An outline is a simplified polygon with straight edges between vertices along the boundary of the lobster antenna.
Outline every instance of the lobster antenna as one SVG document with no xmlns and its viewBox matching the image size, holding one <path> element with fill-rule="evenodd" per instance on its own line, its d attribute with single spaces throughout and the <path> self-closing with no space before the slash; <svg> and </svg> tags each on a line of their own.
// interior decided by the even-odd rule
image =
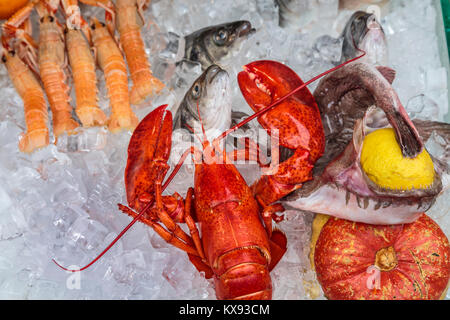
<svg viewBox="0 0 450 320">
<path fill-rule="evenodd" d="M 96 262 L 122 237 L 144 214 L 153 204 L 154 200 L 148 203 L 116 237 L 98 256 L 89 263 L 83 267 L 79 269 L 70 269 L 65 267 L 60 264 L 53 258 L 52 260 L 57 266 L 66 271 L 71 272 L 77 272 L 82 271 L 88 268 Z M 184 151 L 180 159 L 170 175 L 165 182 L 162 187 L 161 192 L 164 191 L 180 169 L 183 163 L 188 155 L 194 152 L 194 148 L 192 147 Z"/>
<path fill-rule="evenodd" d="M 348 64 L 359 59 L 360 59 L 366 55 L 366 52 L 358 48 L 355 43 L 354 38 L 353 40 L 354 46 L 358 51 L 363 53 L 361 55 L 345 62 L 318 75 L 314 77 L 300 86 L 283 96 L 268 106 L 255 113 L 239 123 L 229 129 L 225 131 L 219 136 L 215 139 L 222 139 L 231 133 L 249 122 L 255 118 L 260 116 L 274 108 L 278 104 L 294 94 L 308 85 L 326 75 L 334 71 L 339 69 Z"/>
<path fill-rule="evenodd" d="M 199 109 L 199 100 L 197 100 L 197 111 L 199 119 L 200 122 L 203 135 L 203 139 L 205 139 L 202 141 L 207 141 L 207 139 L 204 127 L 201 116 Z"/>
</svg>

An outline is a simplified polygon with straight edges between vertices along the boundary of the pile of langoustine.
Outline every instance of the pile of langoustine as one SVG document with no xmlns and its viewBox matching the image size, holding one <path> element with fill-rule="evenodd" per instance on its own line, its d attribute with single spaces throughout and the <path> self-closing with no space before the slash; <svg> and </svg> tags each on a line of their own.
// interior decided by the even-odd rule
<svg viewBox="0 0 450 320">
<path fill-rule="evenodd" d="M 3 48 L 2 59 L 6 66 L 11 80 L 24 103 L 25 119 L 27 130 L 19 140 L 19 149 L 23 152 L 31 152 L 49 144 L 48 114 L 46 96 L 52 113 L 53 133 L 56 139 L 63 133 L 71 134 L 80 125 L 72 115 L 73 108 L 70 101 L 70 89 L 67 83 L 67 77 L 72 76 L 75 92 L 75 112 L 82 126 L 86 127 L 107 125 L 113 133 L 125 129 L 133 130 L 139 122 L 131 107 L 132 104 L 139 104 L 147 98 L 161 91 L 164 86 L 162 82 L 152 75 L 140 31 L 144 19 L 142 12 L 147 4 L 133 0 L 119 0 L 114 3 L 108 0 L 91 1 L 81 0 L 85 4 L 103 7 L 105 11 L 105 24 L 94 18 L 88 23 L 81 15 L 77 0 L 32 0 L 2 24 L 2 42 Z M 98 105 L 98 94 L 96 72 L 96 64 L 103 71 L 112 113 L 108 119 Z M 35 8 L 39 16 L 39 40 L 35 41 L 32 37 L 30 15 Z M 60 7 L 65 21 L 61 22 L 56 18 Z M 129 91 L 127 65 L 133 85 Z"/>
</svg>

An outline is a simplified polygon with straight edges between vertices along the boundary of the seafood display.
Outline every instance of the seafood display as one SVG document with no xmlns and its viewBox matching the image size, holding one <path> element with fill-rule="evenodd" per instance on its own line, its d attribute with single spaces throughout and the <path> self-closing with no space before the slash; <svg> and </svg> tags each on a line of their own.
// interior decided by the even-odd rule
<svg viewBox="0 0 450 320">
<path fill-rule="evenodd" d="M 371 0 L 350 11 L 351 1 L 224 0 L 189 2 L 181 0 L 32 0 L 3 23 L 0 74 L 5 101 L 0 111 L 0 138 L 5 151 L 0 154 L 0 211 L 0 244 L 3 254 L 0 266 L 0 297 L 26 299 L 285 299 L 449 299 L 446 290 L 450 278 L 449 219 L 448 203 L 450 125 L 444 121 L 448 104 L 443 102 L 447 83 L 432 80 L 445 66 L 437 57 L 434 34 L 420 38 L 427 43 L 418 47 L 415 54 L 399 50 L 401 39 L 434 32 L 434 5 L 428 0 L 408 3 L 416 9 L 382 0 L 380 11 Z M 414 55 L 424 63 L 415 69 Z M 419 79 L 424 86 L 411 87 Z M 398 54 L 405 55 L 403 65 Z M 404 64 L 412 65 L 407 73 Z"/>
</svg>

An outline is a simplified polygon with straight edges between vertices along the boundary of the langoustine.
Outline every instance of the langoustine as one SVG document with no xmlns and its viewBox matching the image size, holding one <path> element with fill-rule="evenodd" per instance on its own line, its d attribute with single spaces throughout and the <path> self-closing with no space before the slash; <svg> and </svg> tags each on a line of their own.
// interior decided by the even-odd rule
<svg viewBox="0 0 450 320">
<path fill-rule="evenodd" d="M 2 62 L 4 62 L 11 80 L 18 93 L 22 98 L 24 105 L 25 121 L 27 130 L 20 139 L 19 144 L 20 151 L 29 153 L 39 148 L 46 147 L 49 143 L 49 136 L 48 119 L 47 104 L 44 95 L 44 91 L 39 82 L 28 67 L 13 50 L 8 52 L 3 48 Z"/>
<path fill-rule="evenodd" d="M 138 123 L 138 119 L 132 110 L 130 104 L 128 85 L 127 68 L 123 57 L 116 43 L 106 27 L 106 25 L 93 18 L 90 24 L 92 32 L 92 40 L 97 52 L 97 61 L 104 74 L 111 107 L 111 113 L 108 126 L 112 132 L 116 132 L 122 129 L 134 129 Z"/>
<path fill-rule="evenodd" d="M 130 94 L 130 100 L 131 104 L 140 104 L 148 97 L 158 93 L 163 89 L 164 84 L 152 74 L 146 52 L 140 29 L 144 22 L 142 11 L 149 1 L 141 0 L 117 0 L 115 5 L 116 7 L 116 23 L 120 38 L 120 42 L 125 54 L 126 59 L 132 80 L 133 84 Z"/>
<path fill-rule="evenodd" d="M 53 132 L 56 138 L 65 132 L 70 133 L 80 125 L 72 118 L 72 107 L 70 103 L 69 88 L 66 82 L 67 77 L 64 71 L 64 67 L 66 59 L 65 54 L 64 34 L 54 15 L 42 4 L 38 2 L 37 7 L 40 18 L 40 26 L 38 54 L 39 70 L 46 94 L 51 108 L 53 119 Z"/>
<path fill-rule="evenodd" d="M 97 80 L 95 71 L 96 67 L 94 58 L 92 54 L 90 46 L 87 40 L 90 36 L 87 24 L 82 17 L 76 0 L 62 0 L 63 7 L 66 15 L 66 24 L 67 28 L 65 34 L 66 45 L 75 89 L 76 107 L 75 111 L 83 126 L 87 127 L 106 124 L 107 118 L 103 111 L 98 107 L 98 97 Z"/>
</svg>

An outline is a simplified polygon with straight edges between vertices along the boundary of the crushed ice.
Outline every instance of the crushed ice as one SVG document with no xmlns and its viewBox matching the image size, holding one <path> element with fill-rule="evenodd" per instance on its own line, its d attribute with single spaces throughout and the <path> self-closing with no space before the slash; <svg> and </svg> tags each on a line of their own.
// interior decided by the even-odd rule
<svg viewBox="0 0 450 320">
<path fill-rule="evenodd" d="M 82 129 L 77 136 L 62 136 L 58 143 L 30 155 L 20 153 L 17 146 L 19 134 L 24 130 L 23 104 L 9 80 L 4 65 L 0 65 L 0 86 L 3 99 L 0 111 L 0 178 L 0 299 L 215 299 L 213 281 L 204 279 L 188 260 L 186 254 L 168 245 L 148 227 L 138 223 L 101 259 L 90 268 L 80 274 L 79 285 L 51 262 L 52 257 L 67 266 L 83 266 L 99 253 L 129 223 L 130 218 L 118 211 L 116 203 L 126 203 L 123 177 L 130 133 L 112 134 L 102 128 Z M 174 1 L 155 0 L 145 14 L 149 22 L 144 28 L 145 40 L 154 72 L 168 84 L 161 95 L 136 109 L 140 120 L 158 105 L 167 103 L 174 112 L 186 90 L 201 72 L 200 65 L 193 63 L 175 64 L 179 52 L 169 46 L 181 37 L 205 26 L 242 19 L 250 20 L 257 32 L 242 44 L 241 54 L 230 55 L 221 65 L 229 72 L 232 82 L 233 110 L 251 113 L 237 86 L 236 75 L 244 64 L 261 58 L 278 60 L 288 65 L 306 80 L 330 68 L 340 57 L 340 42 L 338 35 L 352 12 L 348 10 L 337 11 L 337 0 L 308 1 L 314 6 L 304 19 L 305 27 L 302 33 L 280 28 L 278 24 L 278 12 L 272 0 L 231 0 Z M 388 39 L 390 63 L 398 72 L 394 85 L 411 116 L 442 121 L 448 109 L 446 73 L 439 60 L 435 30 L 436 12 L 430 1 L 413 0 L 404 5 L 405 1 L 396 1 L 382 20 Z M 289 210 L 279 227 L 287 233 L 289 246 L 286 255 L 272 273 L 275 299 L 299 299 L 324 298 L 308 260 L 312 215 Z M 448 176 L 444 176 L 445 189 L 430 212 L 450 238 L 450 228 Z M 186 166 L 169 187 L 168 192 L 176 191 L 184 196 L 188 187 L 193 185 L 192 169 Z M 435 133 L 426 144 L 432 154 L 447 148 Z M 105 84 L 99 72 L 100 107 L 108 113 Z M 259 171 L 248 166 L 240 168 L 249 184 L 257 178 Z M 101 9 L 83 7 L 84 12 L 101 16 Z"/>
</svg>

